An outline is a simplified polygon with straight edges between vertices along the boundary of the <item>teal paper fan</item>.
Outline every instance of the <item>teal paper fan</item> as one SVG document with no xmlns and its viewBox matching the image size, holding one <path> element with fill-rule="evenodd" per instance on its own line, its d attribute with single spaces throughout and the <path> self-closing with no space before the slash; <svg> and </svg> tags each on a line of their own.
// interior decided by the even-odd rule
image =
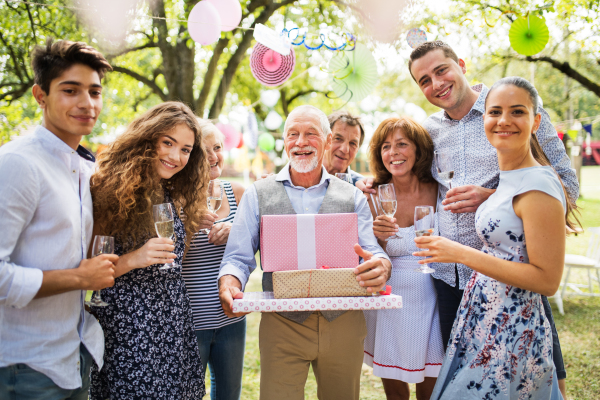
<svg viewBox="0 0 600 400">
<path fill-rule="evenodd" d="M 545 47 L 549 39 L 549 31 L 544 18 L 530 15 L 526 17 L 517 19 L 513 22 L 509 31 L 509 37 L 512 48 L 518 53 L 526 56 L 530 56 L 541 52 Z"/>
<path fill-rule="evenodd" d="M 357 43 L 353 51 L 341 51 L 333 57 L 329 63 L 329 71 L 332 75 L 332 87 L 333 91 L 337 97 L 347 101 L 360 101 L 369 95 L 374 88 L 378 80 L 378 75 L 376 62 L 372 54 L 364 44 Z"/>
</svg>

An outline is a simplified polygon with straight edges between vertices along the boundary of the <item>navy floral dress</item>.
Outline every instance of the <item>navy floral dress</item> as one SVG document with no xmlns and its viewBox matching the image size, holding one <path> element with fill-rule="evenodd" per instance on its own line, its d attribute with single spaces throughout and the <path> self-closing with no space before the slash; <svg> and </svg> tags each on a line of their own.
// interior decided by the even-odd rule
<svg viewBox="0 0 600 400">
<path fill-rule="evenodd" d="M 108 303 L 108 307 L 94 307 L 93 312 L 98 318 L 105 335 L 104 367 L 99 371 L 94 363 L 91 375 L 90 400 L 117 399 L 201 399 L 205 393 L 201 359 L 198 350 L 190 304 L 181 271 L 186 233 L 182 221 L 175 215 L 174 227 L 177 238 L 174 252 L 177 256 L 175 263 L 180 267 L 167 270 L 159 270 L 160 264 L 133 270 L 117 278 L 113 287 L 102 290 L 102 299 Z M 122 243 L 115 243 L 115 254 L 123 255 Z"/>
<path fill-rule="evenodd" d="M 549 322 L 546 318 L 540 294 L 505 284 L 474 271 L 465 289 L 460 308 L 454 324 L 448 349 L 431 399 L 544 399 L 561 399 L 552 357 L 552 336 Z M 559 200 L 566 207 L 565 197 L 560 181 L 551 167 L 533 167 L 510 171 L 501 171 L 499 185 L 496 192 L 477 209 L 475 222 L 478 234 L 484 244 L 482 251 L 505 260 L 524 263 L 529 262 L 522 220 L 514 212 L 512 201 L 515 196 L 533 190 L 543 192 Z"/>
</svg>

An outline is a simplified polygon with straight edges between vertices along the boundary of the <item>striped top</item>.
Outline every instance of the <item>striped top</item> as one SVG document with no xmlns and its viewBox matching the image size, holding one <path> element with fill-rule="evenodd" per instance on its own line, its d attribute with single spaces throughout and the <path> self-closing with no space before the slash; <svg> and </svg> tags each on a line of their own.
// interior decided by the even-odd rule
<svg viewBox="0 0 600 400">
<path fill-rule="evenodd" d="M 218 246 L 208 243 L 208 237 L 204 232 L 200 231 L 193 236 L 189 249 L 183 263 L 182 274 L 185 281 L 192 308 L 195 328 L 197 330 L 216 329 L 239 321 L 246 317 L 228 318 L 224 313 L 220 303 L 217 282 L 221 261 L 225 252 L 226 244 Z M 237 209 L 235 197 L 230 182 L 221 180 L 230 208 L 230 214 L 225 218 L 216 222 L 233 222 Z"/>
</svg>

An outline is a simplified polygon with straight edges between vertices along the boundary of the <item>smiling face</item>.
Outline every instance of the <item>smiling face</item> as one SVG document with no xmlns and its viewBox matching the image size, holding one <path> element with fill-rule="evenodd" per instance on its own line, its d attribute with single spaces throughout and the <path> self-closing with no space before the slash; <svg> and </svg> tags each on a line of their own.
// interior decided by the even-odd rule
<svg viewBox="0 0 600 400">
<path fill-rule="evenodd" d="M 223 148 L 223 144 L 219 141 L 217 139 L 215 135 L 210 135 L 205 137 L 203 141 L 205 149 L 207 155 L 207 159 L 210 165 L 210 180 L 214 180 L 221 176 L 222 171 L 224 163 L 224 157 L 222 152 Z"/>
<path fill-rule="evenodd" d="M 466 70 L 465 64 L 463 60 L 459 59 L 458 63 L 451 58 L 446 57 L 442 49 L 431 51 L 413 62 L 411 66 L 411 72 L 420 89 L 430 103 L 445 110 L 450 114 L 455 110 L 461 107 L 468 96 L 470 88 L 465 76 Z"/>
<path fill-rule="evenodd" d="M 178 124 L 168 132 L 159 137 L 157 145 L 157 157 L 155 165 L 158 175 L 163 179 L 169 179 L 185 167 L 189 159 L 194 143 L 194 133 L 186 124 Z"/>
<path fill-rule="evenodd" d="M 330 174 L 341 173 L 345 173 L 358 152 L 359 148 L 361 133 L 359 125 L 352 126 L 342 121 L 337 121 L 332 128 L 332 144 L 330 149 L 325 153 L 324 162 L 326 168 Z"/>
<path fill-rule="evenodd" d="M 302 173 L 310 172 L 321 165 L 325 151 L 331 147 L 331 135 L 325 136 L 322 131 L 319 118 L 316 114 L 309 112 L 305 112 L 300 114 L 291 114 L 286 123 L 286 130 L 284 139 L 285 149 L 289 159 L 291 168 L 297 172 Z"/>
<path fill-rule="evenodd" d="M 384 166 L 393 176 L 397 177 L 404 176 L 411 173 L 416 161 L 416 147 L 414 143 L 408 139 L 401 129 L 396 129 L 386 137 L 381 147 L 381 156 Z"/>
<path fill-rule="evenodd" d="M 102 88 L 98 73 L 87 65 L 76 64 L 66 70 L 59 76 L 51 81 L 49 93 L 45 93 L 39 85 L 34 85 L 32 92 L 37 102 L 43 110 L 43 126 L 73 148 L 76 148 L 83 136 L 90 134 L 102 109 Z"/>
<path fill-rule="evenodd" d="M 541 114 L 536 114 L 529 93 L 524 89 L 508 84 L 496 88 L 489 93 L 486 100 L 486 109 L 484 115 L 484 128 L 489 142 L 499 151 L 514 151 L 520 149 L 529 149 L 530 144 L 531 134 L 538 129 L 541 119 Z"/>
</svg>

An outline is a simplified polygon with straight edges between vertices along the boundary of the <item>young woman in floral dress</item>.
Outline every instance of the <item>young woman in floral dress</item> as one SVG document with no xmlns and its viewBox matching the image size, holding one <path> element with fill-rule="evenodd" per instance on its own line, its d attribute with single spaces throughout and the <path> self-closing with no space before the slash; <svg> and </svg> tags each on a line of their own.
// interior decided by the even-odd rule
<svg viewBox="0 0 600 400">
<path fill-rule="evenodd" d="M 475 271 L 467 285 L 452 333 L 448 349 L 431 399 L 563 399 L 559 389 L 552 356 L 552 337 L 549 323 L 544 313 L 541 295 L 551 296 L 557 291 L 562 276 L 565 247 L 565 225 L 573 227 L 572 217 L 573 205 L 569 204 L 561 181 L 543 153 L 535 135 L 541 119 L 538 109 L 538 96 L 534 87 L 521 77 L 503 78 L 492 86 L 487 97 L 484 118 L 484 126 L 488 140 L 497 150 L 500 169 L 500 183 L 495 193 L 477 209 L 476 227 L 485 247 L 479 251 L 441 237 L 423 237 L 414 239 L 419 248 L 429 250 L 416 252 L 416 256 L 428 256 L 427 262 L 463 263 Z"/>
<path fill-rule="evenodd" d="M 181 269 L 184 249 L 195 232 L 206 209 L 206 197 L 208 178 L 208 166 L 197 119 L 188 107 L 179 102 L 167 102 L 154 107 L 134 120 L 122 135 L 98 156 L 98 171 L 90 178 L 94 207 L 95 234 L 115 236 L 115 251 L 120 257 L 116 267 L 115 285 L 102 291 L 102 298 L 109 306 L 91 308 L 102 326 L 105 337 L 104 367 L 100 370 L 92 368 L 90 396 L 91 400 L 118 399 L 200 399 L 205 393 L 202 366 L 195 335 L 192 312 Z M 156 237 L 153 218 L 152 205 L 171 202 L 174 213 L 175 244 L 171 239 Z M 172 269 L 158 270 L 164 263 L 175 261 L 176 267 Z M 185 227 L 179 213 L 181 209 L 185 215 Z"/>
</svg>

